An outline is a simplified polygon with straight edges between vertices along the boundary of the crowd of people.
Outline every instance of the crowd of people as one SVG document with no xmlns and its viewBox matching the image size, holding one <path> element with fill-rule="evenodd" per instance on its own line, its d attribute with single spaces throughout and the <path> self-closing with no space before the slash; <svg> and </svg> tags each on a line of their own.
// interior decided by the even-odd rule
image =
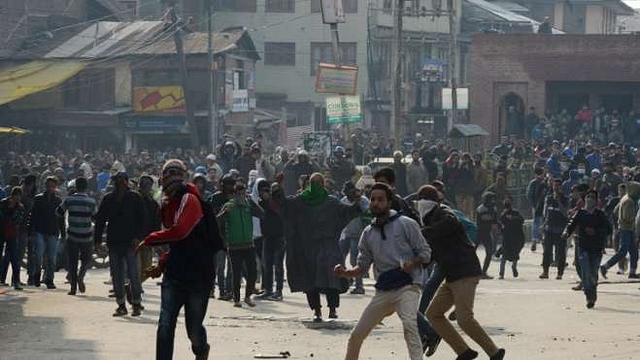
<svg viewBox="0 0 640 360">
<path fill-rule="evenodd" d="M 143 282 L 162 275 L 162 303 L 157 336 L 157 359 L 171 359 L 177 316 L 185 306 L 187 331 L 197 359 L 207 359 L 210 349 L 202 322 L 211 297 L 232 302 L 234 307 L 255 307 L 262 301 L 284 301 L 285 274 L 291 292 L 304 292 L 315 322 L 323 322 L 321 295 L 325 295 L 329 319 L 337 319 L 341 293 L 365 294 L 364 280 L 373 266 L 376 292 L 349 338 L 346 359 L 357 359 L 363 340 L 383 318 L 395 312 L 401 318 L 410 359 L 433 355 L 443 338 L 462 360 L 476 358 L 479 354 L 462 339 L 445 315 L 454 305 L 456 310 L 449 317 L 494 360 L 504 359 L 505 351 L 498 348 L 473 317 L 474 293 L 481 279 L 489 280 L 492 258 L 500 258 L 498 277 L 503 280 L 508 262 L 514 279 L 519 277 L 518 261 L 525 244 L 525 230 L 529 225 L 533 251 L 543 244 L 542 279 L 547 279 L 552 266 L 561 280 L 568 265 L 566 255 L 573 238 L 576 270 L 582 282 L 574 289 L 584 291 L 589 309 L 596 305 L 598 277 L 618 264 L 620 275 L 626 271 L 629 253 L 628 277 L 637 278 L 640 177 L 636 172 L 637 152 L 630 146 L 613 142 L 602 145 L 592 132 L 588 141 L 580 140 L 578 132 L 564 142 L 506 137 L 487 154 L 460 151 L 440 142 L 432 144 L 417 138 L 407 155 L 400 151 L 391 152 L 393 161 L 373 167 L 361 165 L 367 152 L 357 148 L 365 134 L 358 132 L 346 142 L 337 143 L 328 159 L 314 159 L 303 149 L 292 151 L 279 147 L 267 154 L 260 140 L 226 141 L 213 153 L 178 149 L 121 154 L 106 150 L 69 154 L 8 153 L 1 166 L 2 198 L 0 205 L 1 243 L 0 281 L 4 286 L 11 266 L 11 286 L 20 291 L 25 286 L 56 288 L 55 270 L 66 267 L 70 295 L 87 292 L 84 279 L 92 264 L 94 252 L 108 252 L 117 316 L 126 316 L 143 314 Z M 533 176 L 527 187 L 517 188 L 509 185 L 510 173 L 527 167 Z M 601 263 L 606 244 L 617 246 L 618 252 L 607 263 Z M 27 283 L 20 280 L 21 263 L 26 262 Z M 482 264 L 475 253 L 480 245 L 486 250 Z M 527 201 L 516 204 L 516 197 L 522 195 Z"/>
</svg>

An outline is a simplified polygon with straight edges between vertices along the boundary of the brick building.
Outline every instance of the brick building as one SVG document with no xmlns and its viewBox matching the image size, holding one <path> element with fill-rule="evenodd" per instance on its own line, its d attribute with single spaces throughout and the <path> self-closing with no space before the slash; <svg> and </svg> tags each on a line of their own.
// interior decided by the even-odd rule
<svg viewBox="0 0 640 360">
<path fill-rule="evenodd" d="M 506 35 L 478 34 L 473 37 L 469 66 L 471 122 L 480 125 L 492 134 L 486 140 L 496 144 L 505 127 L 507 109 L 512 105 L 523 115 L 529 107 L 535 107 L 539 113 L 566 109 L 572 114 L 585 104 L 593 109 L 603 106 L 608 111 L 617 110 L 623 113 L 640 107 L 640 35 L 559 35 L 549 36 L 533 34 L 518 34 Z"/>
</svg>

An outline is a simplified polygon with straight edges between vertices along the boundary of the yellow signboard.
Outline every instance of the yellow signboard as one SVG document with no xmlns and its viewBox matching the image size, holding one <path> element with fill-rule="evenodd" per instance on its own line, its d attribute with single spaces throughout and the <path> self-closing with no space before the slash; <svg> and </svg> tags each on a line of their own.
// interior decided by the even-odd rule
<svg viewBox="0 0 640 360">
<path fill-rule="evenodd" d="M 167 112 L 171 113 L 180 112 L 184 112 L 186 108 L 183 89 L 181 86 L 165 86 L 161 87 L 135 87 L 133 91 L 133 104 L 135 112 Z"/>
</svg>

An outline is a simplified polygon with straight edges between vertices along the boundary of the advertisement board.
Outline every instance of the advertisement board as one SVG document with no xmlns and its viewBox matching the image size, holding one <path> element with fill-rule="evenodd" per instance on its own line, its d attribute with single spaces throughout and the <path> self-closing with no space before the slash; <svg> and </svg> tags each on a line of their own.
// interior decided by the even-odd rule
<svg viewBox="0 0 640 360">
<path fill-rule="evenodd" d="M 340 123 L 347 123 L 362 122 L 362 117 L 360 96 L 341 96 L 337 97 L 326 97 L 326 111 L 327 123 L 331 124 Z"/>
<path fill-rule="evenodd" d="M 333 64 L 319 63 L 316 75 L 316 93 L 328 93 L 350 95 L 356 95 L 357 91 L 357 85 L 358 67 L 348 66 L 343 66 L 339 67 Z"/>
<path fill-rule="evenodd" d="M 161 87 L 135 87 L 133 90 L 133 107 L 135 112 L 144 113 L 148 112 L 165 113 L 173 113 L 186 111 L 186 107 L 183 90 L 181 86 L 163 86 Z"/>
</svg>

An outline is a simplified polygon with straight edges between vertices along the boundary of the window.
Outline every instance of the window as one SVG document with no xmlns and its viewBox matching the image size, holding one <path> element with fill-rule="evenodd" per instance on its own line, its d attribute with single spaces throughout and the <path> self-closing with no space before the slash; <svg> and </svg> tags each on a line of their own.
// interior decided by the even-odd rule
<svg viewBox="0 0 640 360">
<path fill-rule="evenodd" d="M 330 63 L 334 63 L 333 48 L 331 43 L 311 43 L 311 58 L 310 71 L 312 76 L 315 76 L 317 67 L 320 62 Z M 341 59 L 343 65 L 349 65 L 353 66 L 357 65 L 357 43 L 341 43 L 340 46 Z"/>
<path fill-rule="evenodd" d="M 357 0 L 342 0 L 343 4 L 343 9 L 344 13 L 357 13 L 358 11 Z M 314 13 L 320 13 L 321 11 L 321 0 L 311 0 L 311 12 Z"/>
<path fill-rule="evenodd" d="M 295 60 L 296 56 L 295 49 L 295 43 L 284 42 L 265 42 L 264 59 L 264 65 L 281 66 L 295 66 Z"/>
<path fill-rule="evenodd" d="M 266 0 L 265 11 L 269 13 L 295 13 L 295 0 Z"/>
<path fill-rule="evenodd" d="M 247 82 L 245 78 L 244 61 L 240 60 L 235 60 L 236 64 L 235 63 L 235 68 L 233 70 L 233 80 L 234 90 L 242 90 L 247 89 Z"/>
<path fill-rule="evenodd" d="M 85 110 L 100 110 L 107 109 L 113 106 L 115 101 L 115 69 L 106 69 L 94 68 L 85 70 L 81 72 L 66 82 L 63 87 L 63 100 L 65 108 Z"/>
<path fill-rule="evenodd" d="M 255 13 L 257 9 L 257 0 L 215 0 L 215 4 L 214 9 L 216 10 L 225 11 L 244 12 L 248 12 Z"/>
</svg>

